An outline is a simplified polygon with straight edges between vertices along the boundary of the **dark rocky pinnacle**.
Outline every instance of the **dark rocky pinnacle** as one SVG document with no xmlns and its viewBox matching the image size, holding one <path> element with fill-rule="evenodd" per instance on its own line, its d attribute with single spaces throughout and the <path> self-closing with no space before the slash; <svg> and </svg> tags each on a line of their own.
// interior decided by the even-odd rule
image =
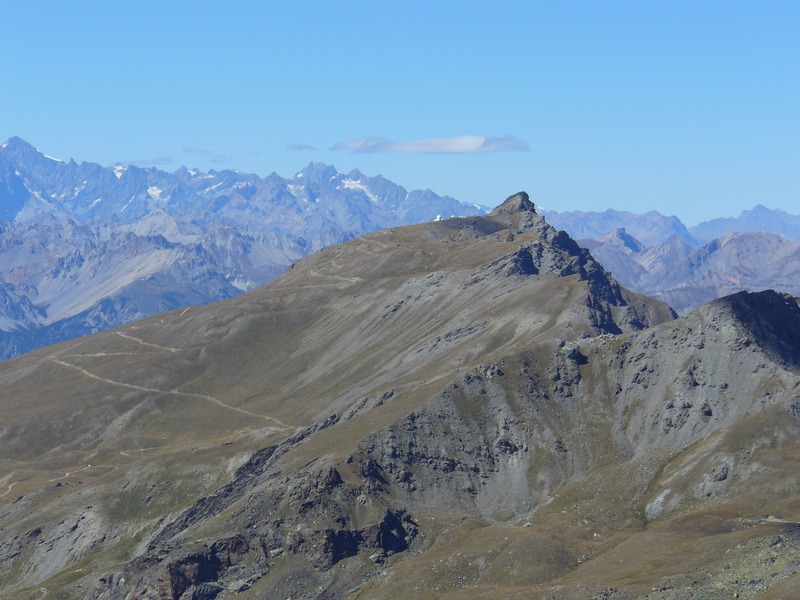
<svg viewBox="0 0 800 600">
<path fill-rule="evenodd" d="M 525 191 L 521 191 L 509 197 L 501 204 L 491 211 L 490 215 L 497 215 L 503 213 L 507 213 L 530 212 L 535 214 L 535 204 L 529 199 L 529 195 Z"/>
</svg>

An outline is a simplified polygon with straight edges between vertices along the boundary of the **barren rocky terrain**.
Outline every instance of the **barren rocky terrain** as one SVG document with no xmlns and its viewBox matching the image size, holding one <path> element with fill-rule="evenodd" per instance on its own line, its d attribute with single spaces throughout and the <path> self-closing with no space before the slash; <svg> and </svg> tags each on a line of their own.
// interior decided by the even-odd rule
<svg viewBox="0 0 800 600">
<path fill-rule="evenodd" d="M 0 593 L 10 598 L 604 598 L 790 598 L 800 591 L 800 503 L 797 458 L 800 444 L 800 300 L 771 291 L 730 295 L 679 318 L 666 304 L 622 289 L 584 248 L 546 223 L 523 192 L 509 198 L 489 215 L 387 229 L 318 252 L 296 263 L 279 279 L 245 295 L 204 307 L 184 308 L 81 339 L 42 349 L 0 365 Z"/>
</svg>

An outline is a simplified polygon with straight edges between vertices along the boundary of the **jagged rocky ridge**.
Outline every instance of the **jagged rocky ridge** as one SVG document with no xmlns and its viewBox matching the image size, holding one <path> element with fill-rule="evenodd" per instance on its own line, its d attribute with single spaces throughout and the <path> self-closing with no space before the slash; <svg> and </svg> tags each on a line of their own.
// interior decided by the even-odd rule
<svg viewBox="0 0 800 600">
<path fill-rule="evenodd" d="M 317 253 L 265 288 L 218 305 L 176 312 L 17 359 L 0 368 L 4 414 L 16 414 L 0 439 L 10 475 L 0 523 L 9 533 L 0 545 L 4 592 L 38 598 L 41 588 L 67 596 L 100 598 L 359 597 L 710 598 L 794 588 L 798 566 L 797 480 L 790 457 L 797 448 L 800 409 L 799 300 L 772 292 L 729 296 L 678 320 L 665 305 L 627 291 L 612 280 L 587 251 L 543 221 L 525 194 L 517 194 L 486 216 L 382 231 Z M 60 427 L 45 438 L 30 439 L 28 418 L 11 399 L 24 389 Z M 92 421 L 63 418 L 77 407 Z M 55 380 L 63 392 L 56 404 L 50 398 Z"/>
</svg>

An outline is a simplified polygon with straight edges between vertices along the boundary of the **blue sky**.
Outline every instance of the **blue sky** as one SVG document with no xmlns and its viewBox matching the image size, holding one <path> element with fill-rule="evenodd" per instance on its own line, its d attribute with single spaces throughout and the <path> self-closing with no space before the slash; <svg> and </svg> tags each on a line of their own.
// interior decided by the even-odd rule
<svg viewBox="0 0 800 600">
<path fill-rule="evenodd" d="M 313 161 L 385 176 L 410 189 L 427 188 L 462 200 L 492 206 L 518 190 L 527 190 L 535 201 L 550 210 L 658 210 L 691 224 L 717 216 L 733 216 L 758 204 L 800 214 L 800 2 L 565 1 L 561 2 L 445 1 L 170 1 L 152 2 L 5 0 L 2 13 L 3 66 L 0 93 L 0 139 L 19 135 L 49 155 L 110 165 L 118 162 L 154 165 L 171 172 L 181 166 L 291 175 Z"/>
</svg>

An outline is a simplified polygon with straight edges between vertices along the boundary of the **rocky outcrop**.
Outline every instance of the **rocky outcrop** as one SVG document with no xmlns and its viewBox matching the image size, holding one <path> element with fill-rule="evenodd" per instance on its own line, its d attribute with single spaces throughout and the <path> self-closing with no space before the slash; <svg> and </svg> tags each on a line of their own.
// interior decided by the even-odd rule
<svg viewBox="0 0 800 600">
<path fill-rule="evenodd" d="M 215 594 L 245 591 L 268 574 L 272 565 L 298 561 L 324 577 L 340 561 L 358 555 L 368 558 L 372 564 L 381 564 L 390 557 L 407 550 L 418 534 L 418 524 L 401 508 L 392 508 L 374 484 L 377 473 L 365 470 L 358 485 L 346 484 L 335 467 L 323 471 L 305 470 L 283 478 L 285 485 L 270 485 L 280 474 L 276 467 L 256 474 L 252 468 L 259 460 L 240 469 L 226 489 L 240 500 L 246 499 L 247 508 L 236 508 L 228 513 L 231 525 L 244 533 L 228 538 L 222 538 L 187 553 L 179 539 L 184 536 L 189 522 L 198 523 L 199 506 L 206 510 L 209 501 L 201 500 L 195 508 L 169 526 L 150 544 L 147 552 L 127 565 L 123 573 L 105 573 L 93 588 L 91 597 L 111 599 L 134 597 L 163 599 L 194 598 L 215 598 Z M 252 494 L 243 498 L 244 490 L 253 489 L 253 477 L 260 479 L 258 500 Z M 204 516 L 213 519 L 223 511 L 218 504 L 217 510 Z"/>
</svg>

